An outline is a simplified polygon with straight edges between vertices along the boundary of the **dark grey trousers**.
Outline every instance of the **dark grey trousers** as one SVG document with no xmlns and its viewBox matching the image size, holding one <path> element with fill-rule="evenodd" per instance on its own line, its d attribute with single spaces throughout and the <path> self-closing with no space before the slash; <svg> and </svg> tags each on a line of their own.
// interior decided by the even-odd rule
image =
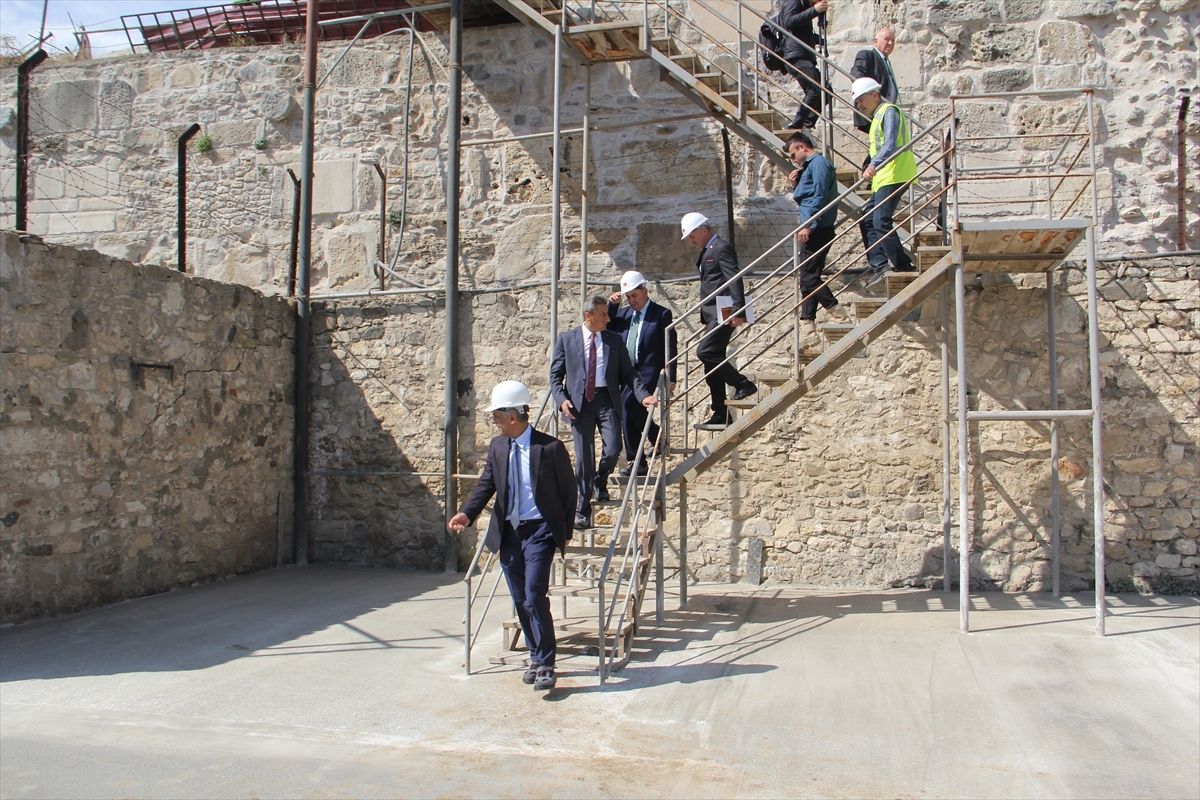
<svg viewBox="0 0 1200 800">
<path fill-rule="evenodd" d="M 614 407 L 608 389 L 598 390 L 594 401 L 584 401 L 572 424 L 572 428 L 576 457 L 575 474 L 578 493 L 577 515 L 589 516 L 591 512 L 591 500 L 594 487 L 605 486 L 619 458 L 621 443 L 621 423 L 618 409 Z M 595 434 L 597 427 L 600 431 L 602 446 L 600 460 L 596 463 Z"/>
</svg>

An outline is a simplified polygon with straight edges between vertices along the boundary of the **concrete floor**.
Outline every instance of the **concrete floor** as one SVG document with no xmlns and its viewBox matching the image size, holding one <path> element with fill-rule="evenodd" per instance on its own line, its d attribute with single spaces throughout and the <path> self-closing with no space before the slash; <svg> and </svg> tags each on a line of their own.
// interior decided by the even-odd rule
<svg viewBox="0 0 1200 800">
<path fill-rule="evenodd" d="M 558 690 L 539 696 L 520 683 L 517 668 L 487 665 L 499 644 L 498 623 L 477 651 L 478 674 L 466 679 L 461 670 L 461 584 L 443 576 L 381 570 L 310 567 L 277 570 L 0 631 L 0 796 L 9 797 L 780 796 L 865 797 L 1200 797 L 1200 606 L 1195 598 L 1113 597 L 1108 639 L 1094 638 L 1090 596 L 984 595 L 975 597 L 972 635 L 959 634 L 956 596 L 930 591 L 819 592 L 720 585 L 697 586 L 687 611 L 668 611 L 664 627 L 646 627 L 636 659 L 601 688 L 589 657 L 563 660 Z"/>
</svg>

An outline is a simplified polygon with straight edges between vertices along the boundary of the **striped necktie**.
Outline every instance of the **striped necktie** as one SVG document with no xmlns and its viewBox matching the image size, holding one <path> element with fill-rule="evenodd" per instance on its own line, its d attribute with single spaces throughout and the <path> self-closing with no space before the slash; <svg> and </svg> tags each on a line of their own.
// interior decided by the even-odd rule
<svg viewBox="0 0 1200 800">
<path fill-rule="evenodd" d="M 632 363 L 636 364 L 641 324 L 642 312 L 639 311 L 634 314 L 628 334 L 627 339 L 627 347 L 630 357 Z"/>
<path fill-rule="evenodd" d="M 520 499 L 521 469 L 520 446 L 514 438 L 510 443 L 510 454 L 508 475 L 510 490 L 510 503 L 507 518 L 515 530 L 520 522 Z"/>
</svg>

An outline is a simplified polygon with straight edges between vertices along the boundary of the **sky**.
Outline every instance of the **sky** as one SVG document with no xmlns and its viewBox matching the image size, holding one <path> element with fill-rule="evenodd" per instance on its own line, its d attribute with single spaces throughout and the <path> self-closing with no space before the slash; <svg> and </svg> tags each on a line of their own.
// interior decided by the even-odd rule
<svg viewBox="0 0 1200 800">
<path fill-rule="evenodd" d="M 76 25 L 82 25 L 91 30 L 121 28 L 121 15 L 219 5 L 221 0 L 48 0 L 46 30 L 54 35 L 44 48 L 53 56 L 65 49 L 76 50 L 77 43 L 73 35 L 72 18 Z M 15 37 L 18 49 L 23 49 L 37 39 L 42 20 L 43 0 L 0 0 L 0 34 Z M 129 44 L 123 29 L 115 32 L 97 33 L 90 36 L 94 58 L 129 52 Z"/>
</svg>

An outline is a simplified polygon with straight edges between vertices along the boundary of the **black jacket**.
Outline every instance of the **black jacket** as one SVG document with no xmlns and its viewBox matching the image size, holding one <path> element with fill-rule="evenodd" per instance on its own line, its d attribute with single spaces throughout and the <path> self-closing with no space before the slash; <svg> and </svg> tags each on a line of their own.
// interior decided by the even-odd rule
<svg viewBox="0 0 1200 800">
<path fill-rule="evenodd" d="M 533 482 L 534 500 L 544 520 L 553 534 L 557 548 L 563 550 L 567 541 L 571 538 L 577 499 L 577 492 L 573 468 L 567 450 L 560 440 L 535 429 L 531 432 L 530 449 L 530 471 Z M 510 438 L 501 434 L 491 441 L 485 466 L 475 489 L 460 510 L 473 524 L 491 498 L 495 495 L 492 515 L 484 542 L 489 551 L 497 552 L 500 547 L 503 525 L 508 516 L 509 495 L 507 469 L 509 462 Z"/>
<path fill-rule="evenodd" d="M 714 293 L 728 280 L 734 277 L 739 270 L 736 252 L 731 245 L 716 236 L 711 244 L 699 253 L 696 265 L 700 275 L 700 297 L 705 298 Z M 745 305 L 744 285 L 741 278 L 737 278 L 728 286 L 720 290 L 719 294 L 731 296 L 735 312 Z M 706 301 L 701 308 L 701 321 L 705 324 L 719 320 L 715 297 Z M 744 310 L 734 315 L 745 319 Z"/>
<path fill-rule="evenodd" d="M 887 102 L 895 103 L 898 97 L 898 87 L 892 79 L 885 62 L 885 57 L 874 47 L 858 51 L 850 73 L 852 78 L 869 77 L 873 79 L 881 85 L 880 95 Z M 856 111 L 854 117 L 854 124 L 857 129 L 865 132 L 870 130 L 871 119 Z"/>
<path fill-rule="evenodd" d="M 820 14 L 812 6 L 812 0 L 783 0 L 777 19 L 779 24 L 808 47 L 803 47 L 789 37 L 784 37 L 783 54 L 784 59 L 793 64 L 800 62 L 811 64 L 817 64 L 816 52 L 819 44 L 819 34 L 814 30 L 813 23 Z"/>
<path fill-rule="evenodd" d="M 672 321 L 672 311 L 652 301 L 647 301 L 639 335 L 638 358 L 634 368 L 644 387 L 653 392 L 668 359 L 676 358 L 677 350 L 677 332 L 672 328 L 668 338 L 666 330 Z M 609 308 L 610 321 L 607 330 L 619 334 L 628 348 L 628 334 L 632 324 L 633 310 L 630 306 L 619 307 L 611 302 Z M 677 361 L 670 365 L 669 382 L 676 383 Z"/>
<path fill-rule="evenodd" d="M 553 349 L 550 371 L 550 386 L 557 409 L 568 399 L 576 410 L 583 406 L 586 380 L 583 327 L 579 326 L 561 334 Z M 602 343 L 608 348 L 605 369 L 606 387 L 596 391 L 608 391 L 619 418 L 622 414 L 621 389 L 628 385 L 640 403 L 649 393 L 635 372 L 624 343 L 618 334 L 608 330 L 600 331 Z"/>
</svg>

